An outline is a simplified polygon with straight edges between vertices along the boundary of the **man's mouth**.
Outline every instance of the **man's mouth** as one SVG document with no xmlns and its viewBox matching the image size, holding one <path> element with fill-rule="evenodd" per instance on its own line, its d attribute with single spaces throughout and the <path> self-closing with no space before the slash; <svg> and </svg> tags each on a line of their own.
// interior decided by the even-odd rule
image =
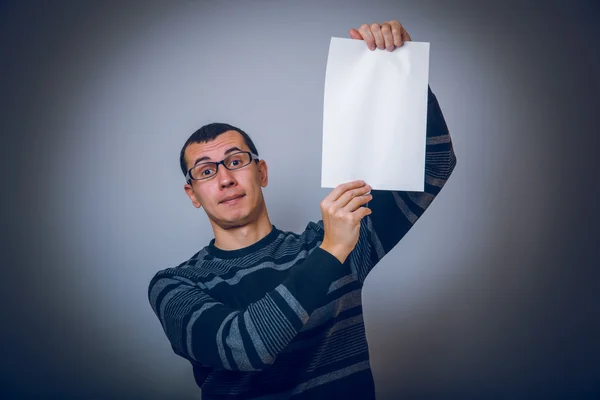
<svg viewBox="0 0 600 400">
<path fill-rule="evenodd" d="M 245 194 L 242 195 L 232 196 L 225 199 L 220 202 L 222 204 L 232 204 L 236 202 L 245 196 Z"/>
</svg>

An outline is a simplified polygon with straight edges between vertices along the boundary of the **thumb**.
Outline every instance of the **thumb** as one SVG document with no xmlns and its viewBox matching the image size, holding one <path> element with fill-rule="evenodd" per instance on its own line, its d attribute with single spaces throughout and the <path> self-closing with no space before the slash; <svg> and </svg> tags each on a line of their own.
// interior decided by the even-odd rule
<svg viewBox="0 0 600 400">
<path fill-rule="evenodd" d="M 350 37 L 353 39 L 362 40 L 364 40 L 360 33 L 355 29 L 353 28 L 349 30 Z"/>
</svg>

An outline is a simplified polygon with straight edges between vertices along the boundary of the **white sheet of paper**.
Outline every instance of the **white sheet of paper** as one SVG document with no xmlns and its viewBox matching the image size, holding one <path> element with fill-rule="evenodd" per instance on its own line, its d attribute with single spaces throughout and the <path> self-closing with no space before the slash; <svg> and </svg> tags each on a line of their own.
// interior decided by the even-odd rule
<svg viewBox="0 0 600 400">
<path fill-rule="evenodd" d="M 322 164 L 322 177 L 321 186 L 331 188 L 343 183 L 355 180 L 363 180 L 376 190 L 391 190 L 424 191 L 427 104 L 429 71 L 429 42 L 406 42 L 400 47 L 391 52 L 377 49 L 370 52 L 364 41 L 332 37 L 327 61 L 324 100 Z"/>
</svg>

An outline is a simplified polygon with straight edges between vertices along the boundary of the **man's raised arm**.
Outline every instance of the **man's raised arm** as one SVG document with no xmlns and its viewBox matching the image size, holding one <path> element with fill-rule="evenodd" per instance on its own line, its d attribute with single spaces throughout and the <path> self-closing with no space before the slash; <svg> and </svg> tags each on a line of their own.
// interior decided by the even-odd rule
<svg viewBox="0 0 600 400">
<path fill-rule="evenodd" d="M 362 220 L 360 239 L 356 247 L 350 257 L 353 270 L 357 273 L 359 280 L 363 282 L 367 275 L 382 257 L 394 248 L 397 244 L 415 224 L 439 193 L 455 168 L 456 160 L 449 131 L 436 97 L 429 87 L 428 92 L 425 175 L 424 192 L 390 191 L 375 190 L 371 192 L 373 196 L 372 200 L 368 205 L 372 210 L 372 214 Z"/>
</svg>

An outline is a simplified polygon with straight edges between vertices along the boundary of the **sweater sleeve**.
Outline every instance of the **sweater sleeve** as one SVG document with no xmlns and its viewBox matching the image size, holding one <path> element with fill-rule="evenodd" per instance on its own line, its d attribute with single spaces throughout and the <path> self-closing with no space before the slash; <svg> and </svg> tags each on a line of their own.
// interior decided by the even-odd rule
<svg viewBox="0 0 600 400">
<path fill-rule="evenodd" d="M 407 233 L 430 205 L 439 193 L 450 176 L 456 164 L 456 159 L 448 128 L 436 97 L 428 87 L 428 102 L 426 135 L 425 178 L 424 192 L 390 191 L 372 190 L 373 199 L 367 204 L 373 213 L 361 220 L 361 231 L 359 241 L 349 258 L 350 266 L 360 282 L 363 283 L 367 275 L 383 256 L 390 252 Z"/>
<path fill-rule="evenodd" d="M 251 304 L 245 309 L 234 309 L 212 298 L 203 286 L 177 274 L 178 268 L 171 268 L 158 272 L 150 282 L 148 290 L 149 301 L 175 353 L 185 358 L 217 370 L 246 371 L 259 371 L 272 364 L 278 355 L 304 326 L 310 315 L 322 302 L 332 283 L 348 274 L 348 267 L 342 264 L 331 254 L 320 248 L 315 248 L 303 262 L 292 269 L 286 280 L 259 300 Z"/>
</svg>

